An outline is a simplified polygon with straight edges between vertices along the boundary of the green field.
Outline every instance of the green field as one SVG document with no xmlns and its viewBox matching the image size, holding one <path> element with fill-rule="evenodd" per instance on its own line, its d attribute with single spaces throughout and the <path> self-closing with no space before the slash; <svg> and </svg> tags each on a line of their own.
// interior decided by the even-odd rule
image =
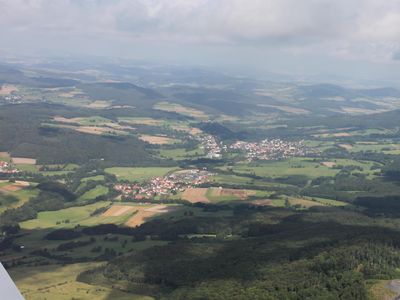
<svg viewBox="0 0 400 300">
<path fill-rule="evenodd" d="M 305 175 L 313 178 L 323 176 L 332 176 L 336 175 L 339 171 L 322 165 L 318 162 L 311 161 L 313 159 L 301 158 L 292 158 L 282 161 L 261 162 L 256 164 L 238 164 L 232 167 L 233 171 L 244 175 L 249 174 L 249 175 L 253 174 L 257 176 L 268 177 L 283 177 L 293 175 Z"/>
<path fill-rule="evenodd" d="M 340 170 L 334 166 L 330 167 L 323 164 L 327 163 L 323 161 L 314 160 L 310 158 L 296 158 L 296 157 L 281 161 L 275 161 L 246 164 L 238 164 L 230 168 L 236 173 L 246 175 L 252 175 L 275 178 L 296 175 L 303 175 L 312 178 L 324 176 L 335 176 Z M 331 163 L 334 165 L 345 166 L 355 166 L 363 168 L 362 172 L 371 175 L 377 170 L 370 170 L 375 163 L 368 161 L 359 161 L 344 159 L 334 159 L 327 161 L 328 164 Z M 226 170 L 229 168 L 224 167 L 220 169 Z"/>
<path fill-rule="evenodd" d="M 81 182 L 94 181 L 103 181 L 105 179 L 104 175 L 99 175 L 95 176 L 87 177 L 81 179 Z"/>
<path fill-rule="evenodd" d="M 114 217 L 105 217 L 101 215 L 90 216 L 96 209 L 108 206 L 111 202 L 103 201 L 93 204 L 62 209 L 57 211 L 51 211 L 39 212 L 37 218 L 19 223 L 21 228 L 28 229 L 62 228 L 71 228 L 77 225 L 86 226 L 91 226 L 99 224 L 110 223 L 121 224 L 126 222 L 131 216 L 130 214 Z"/>
<path fill-rule="evenodd" d="M 174 170 L 177 168 L 165 167 L 113 167 L 105 169 L 106 172 L 115 175 L 119 180 L 136 181 L 142 182 L 150 179 L 154 177 L 161 177 Z"/>
<path fill-rule="evenodd" d="M 78 263 L 64 266 L 56 265 L 32 267 L 21 267 L 10 269 L 10 275 L 25 298 L 34 300 L 53 299 L 62 300 L 81 299 L 83 300 L 100 299 L 143 300 L 150 300 L 154 298 L 145 296 L 126 293 L 110 287 L 90 285 L 76 281 L 76 275 L 84 271 L 103 265 L 105 263 L 90 262 L 92 263 Z"/>
<path fill-rule="evenodd" d="M 160 149 L 159 152 L 159 156 L 163 158 L 178 160 L 187 159 L 193 157 L 197 158 L 205 155 L 205 153 L 204 149 L 199 148 L 192 150 L 187 151 L 186 149 L 182 148 L 177 148 L 175 149 Z"/>
<path fill-rule="evenodd" d="M 80 200 L 91 200 L 103 195 L 106 195 L 109 191 L 107 187 L 101 185 L 97 185 L 96 187 L 84 193 L 79 199 Z"/>
<path fill-rule="evenodd" d="M 350 204 L 346 202 L 330 199 L 315 197 L 304 197 L 306 198 L 313 201 L 318 202 L 325 205 L 332 206 L 336 206 L 340 207 L 349 206 Z"/>
<path fill-rule="evenodd" d="M 10 193 L 0 193 L 0 214 L 9 208 L 13 208 L 18 207 L 22 205 L 27 202 L 30 198 L 37 196 L 39 192 L 39 190 L 34 188 L 33 186 L 26 188 Z M 11 199 L 7 197 L 7 196 L 15 197 L 16 201 L 11 202 L 6 199 Z M 8 185 L 8 183 L 0 183 L 0 187 L 3 186 Z M 6 198 L 4 199 L 5 196 Z"/>
</svg>

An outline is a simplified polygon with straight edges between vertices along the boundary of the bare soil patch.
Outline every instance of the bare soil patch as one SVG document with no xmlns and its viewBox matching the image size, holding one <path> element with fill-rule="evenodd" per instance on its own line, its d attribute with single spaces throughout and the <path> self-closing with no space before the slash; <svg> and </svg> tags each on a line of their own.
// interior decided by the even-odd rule
<svg viewBox="0 0 400 300">
<path fill-rule="evenodd" d="M 24 164 L 35 165 L 36 163 L 36 159 L 31 158 L 17 157 L 13 157 L 12 160 L 13 163 L 16 164 Z"/>
<path fill-rule="evenodd" d="M 212 196 L 217 197 L 232 196 L 240 198 L 242 200 L 246 199 L 248 196 L 253 195 L 256 193 L 254 191 L 237 189 L 236 189 L 216 188 L 212 190 Z"/>
<path fill-rule="evenodd" d="M 11 155 L 7 152 L 0 152 L 0 158 L 9 158 L 10 156 Z"/>
<path fill-rule="evenodd" d="M 185 190 L 182 195 L 182 199 L 186 200 L 193 203 L 200 202 L 210 202 L 206 195 L 208 188 L 189 188 Z"/>
<path fill-rule="evenodd" d="M 2 96 L 6 95 L 10 95 L 12 92 L 17 91 L 18 91 L 18 88 L 16 86 L 12 85 L 4 85 L 0 86 L 0 95 Z"/>
<path fill-rule="evenodd" d="M 324 166 L 331 168 L 335 166 L 336 164 L 335 162 L 327 161 L 320 163 Z"/>
<path fill-rule="evenodd" d="M 173 142 L 174 140 L 170 138 L 166 137 L 159 136 L 145 135 L 140 135 L 139 138 L 140 139 L 143 141 L 147 142 L 151 144 L 169 144 Z"/>
<path fill-rule="evenodd" d="M 29 186 L 30 185 L 29 182 L 23 181 L 15 181 L 17 182 L 11 183 L 2 187 L 0 187 L 0 192 L 9 193 L 18 191 L 24 188 Z M 6 181 L 2 181 L 0 182 L 4 182 Z"/>
</svg>

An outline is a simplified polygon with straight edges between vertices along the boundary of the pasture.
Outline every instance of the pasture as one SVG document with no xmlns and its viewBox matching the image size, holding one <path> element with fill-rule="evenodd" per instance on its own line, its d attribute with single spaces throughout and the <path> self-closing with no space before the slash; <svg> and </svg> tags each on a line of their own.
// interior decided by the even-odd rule
<svg viewBox="0 0 400 300">
<path fill-rule="evenodd" d="M 110 287 L 89 285 L 76 280 L 77 275 L 82 272 L 97 267 L 101 266 L 105 263 L 99 262 L 92 262 L 88 263 L 77 263 L 64 266 L 58 265 L 31 267 L 25 267 L 11 268 L 10 275 L 25 298 L 35 300 L 51 299 L 64 300 L 77 299 L 88 300 L 95 299 L 104 300 L 112 298 L 124 300 L 136 299 L 139 300 L 149 300 L 153 299 L 152 297 L 137 295 L 126 293 Z"/>
<path fill-rule="evenodd" d="M 106 195 L 109 191 L 107 187 L 101 185 L 97 185 L 96 187 L 84 193 L 79 199 L 80 200 L 90 200 L 103 195 Z"/>
<path fill-rule="evenodd" d="M 312 159 L 304 158 L 291 158 L 286 160 L 280 161 L 272 161 L 255 163 L 247 164 L 238 164 L 232 167 L 232 170 L 238 174 L 249 175 L 253 174 L 257 176 L 266 177 L 282 177 L 294 175 L 305 175 L 310 177 L 331 176 L 336 175 L 339 171 L 326 166 L 322 165 L 317 161 L 313 161 Z"/>
<path fill-rule="evenodd" d="M 118 224 L 123 224 L 129 219 L 130 215 L 114 216 L 106 216 L 95 214 L 96 210 L 102 208 L 107 208 L 110 204 L 110 202 L 104 201 L 100 201 L 93 204 L 67 208 L 55 211 L 49 211 L 39 212 L 37 218 L 26 221 L 20 223 L 21 228 L 26 229 L 36 229 L 59 228 L 71 228 L 77 225 L 86 226 L 91 226 L 99 224 L 111 223 Z"/>
<path fill-rule="evenodd" d="M 192 150 L 187 150 L 183 148 L 176 148 L 174 149 L 160 149 L 159 152 L 159 156 L 163 158 L 178 160 L 188 159 L 189 158 L 193 157 L 197 158 L 205 155 L 205 151 L 201 148 L 197 148 Z"/>
<path fill-rule="evenodd" d="M 295 157 L 280 161 L 274 161 L 251 163 L 246 164 L 242 163 L 231 167 L 234 172 L 238 174 L 249 175 L 254 175 L 264 177 L 269 177 L 273 178 L 290 176 L 295 175 L 303 175 L 312 178 L 324 176 L 335 176 L 340 171 L 340 167 L 353 166 L 361 168 L 363 173 L 364 173 L 370 176 L 377 170 L 373 170 L 374 163 L 369 161 L 359 161 L 348 159 L 335 159 L 331 161 L 320 161 L 315 159 L 307 158 Z M 227 167 L 222 167 L 223 170 L 227 170 Z"/>
<path fill-rule="evenodd" d="M 29 200 L 29 199 L 38 195 L 38 189 L 35 189 L 33 184 L 23 181 L 17 181 L 14 183 L 9 182 L 4 180 L 5 181 L 0 181 L 0 213 L 4 212 L 6 209 L 19 207 Z"/>
<path fill-rule="evenodd" d="M 105 168 L 105 172 L 115 175 L 119 180 L 135 181 L 142 182 L 150 179 L 154 177 L 161 177 L 172 171 L 177 170 L 177 168 L 169 167 L 114 167 L 110 168 Z"/>
</svg>

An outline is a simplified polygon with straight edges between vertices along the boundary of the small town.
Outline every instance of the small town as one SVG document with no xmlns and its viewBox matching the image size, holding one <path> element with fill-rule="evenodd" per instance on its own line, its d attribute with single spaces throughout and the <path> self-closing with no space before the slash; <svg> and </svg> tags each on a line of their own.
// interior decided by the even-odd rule
<svg viewBox="0 0 400 300">
<path fill-rule="evenodd" d="M 9 163 L 4 161 L 0 161 L 0 173 L 5 174 L 14 174 L 19 172 L 19 170 L 15 168 Z"/>
<path fill-rule="evenodd" d="M 190 170 L 186 170 L 178 171 L 164 177 L 156 177 L 144 184 L 139 184 L 135 183 L 129 184 L 122 183 L 114 185 L 114 189 L 126 197 L 132 197 L 136 200 L 148 199 L 152 197 L 173 194 L 184 191 L 185 189 L 199 185 L 207 181 L 213 174 L 205 170 L 192 169 Z"/>
<path fill-rule="evenodd" d="M 205 150 L 207 159 L 208 158 L 214 158 L 218 159 L 222 156 L 221 152 L 227 149 L 227 147 L 221 143 L 217 142 L 216 138 L 214 136 L 210 135 L 204 135 L 206 136 L 201 136 L 199 139 L 201 143 L 201 147 Z"/>
<path fill-rule="evenodd" d="M 231 150 L 245 152 L 246 156 L 249 161 L 256 160 L 277 160 L 284 159 L 289 157 L 298 156 L 304 156 L 315 151 L 309 148 L 304 145 L 303 141 L 296 142 L 292 142 L 286 141 L 279 139 L 266 139 L 259 142 L 250 142 L 238 141 L 228 147 Z"/>
</svg>

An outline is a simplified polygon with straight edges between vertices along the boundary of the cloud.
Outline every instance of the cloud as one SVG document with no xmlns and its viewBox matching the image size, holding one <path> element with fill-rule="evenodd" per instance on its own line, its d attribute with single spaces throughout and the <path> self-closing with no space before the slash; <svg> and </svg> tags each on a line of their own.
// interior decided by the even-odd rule
<svg viewBox="0 0 400 300">
<path fill-rule="evenodd" d="M 395 52 L 392 57 L 394 61 L 395 60 L 400 60 L 400 52 Z"/>
<path fill-rule="evenodd" d="M 98 44 L 121 40 L 137 43 L 179 43 L 186 44 L 246 46 L 269 47 L 278 47 L 284 51 L 292 53 L 321 53 L 346 59 L 363 59 L 371 61 L 384 62 L 391 62 L 400 50 L 400 0 L 302 0 L 131 0 L 0 0 L 0 34 L 20 38 L 36 37 L 42 41 L 47 41 L 67 38 L 84 40 Z"/>
</svg>

